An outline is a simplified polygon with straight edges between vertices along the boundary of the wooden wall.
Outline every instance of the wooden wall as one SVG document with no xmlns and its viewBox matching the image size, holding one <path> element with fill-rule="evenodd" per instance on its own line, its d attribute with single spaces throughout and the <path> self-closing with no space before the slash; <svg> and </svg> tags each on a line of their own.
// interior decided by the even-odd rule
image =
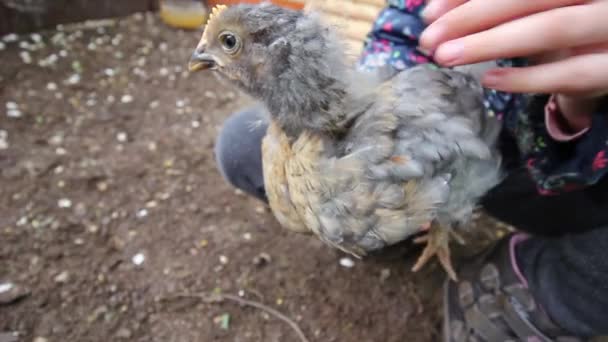
<svg viewBox="0 0 608 342">
<path fill-rule="evenodd" d="M 370 31 L 372 25 L 380 11 L 386 6 L 385 0 L 307 0 L 306 10 L 315 10 L 320 12 L 324 20 L 328 23 L 335 26 L 347 40 L 348 45 L 352 54 L 358 55 L 362 48 L 362 44 L 367 35 Z"/>
</svg>

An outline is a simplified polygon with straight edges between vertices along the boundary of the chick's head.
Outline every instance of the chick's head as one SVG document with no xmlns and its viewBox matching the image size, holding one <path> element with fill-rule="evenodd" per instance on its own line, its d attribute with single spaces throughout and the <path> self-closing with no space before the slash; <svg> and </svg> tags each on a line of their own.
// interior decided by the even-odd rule
<svg viewBox="0 0 608 342">
<path fill-rule="evenodd" d="M 201 39 L 190 60 L 189 67 L 191 71 L 212 70 L 254 97 L 265 102 L 271 114 L 288 133 L 296 134 L 304 130 L 326 130 L 336 126 L 335 122 L 340 119 L 333 114 L 344 111 L 339 108 L 344 99 L 346 84 L 351 83 L 346 78 L 348 73 L 340 41 L 329 27 L 323 25 L 315 15 L 306 14 L 269 4 L 261 4 L 255 5 L 241 4 L 232 7 L 220 6 L 215 8 L 208 22 Z"/>
<path fill-rule="evenodd" d="M 262 85 L 270 76 L 287 63 L 287 57 L 290 45 L 286 37 L 289 31 L 293 30 L 300 13 L 275 6 L 266 5 L 257 5 L 217 6 L 213 10 L 200 41 L 190 60 L 189 67 L 190 71 L 207 70 L 215 70 L 222 76 L 242 87 L 246 91 L 256 93 L 253 87 Z"/>
</svg>

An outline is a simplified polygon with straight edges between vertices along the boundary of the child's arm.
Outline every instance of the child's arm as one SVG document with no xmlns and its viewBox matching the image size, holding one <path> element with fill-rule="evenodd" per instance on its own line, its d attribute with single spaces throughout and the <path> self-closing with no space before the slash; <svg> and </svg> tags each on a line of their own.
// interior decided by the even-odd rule
<svg viewBox="0 0 608 342">
<path fill-rule="evenodd" d="M 563 101 L 548 101 L 549 96 L 531 96 L 523 93 L 558 93 L 565 89 L 608 93 L 608 64 L 590 73 L 581 73 L 590 76 L 585 80 L 574 76 L 573 68 L 583 66 L 577 59 L 560 66 L 555 64 L 528 66 L 526 59 L 498 59 L 498 64 L 502 67 L 485 78 L 486 85 L 503 91 L 486 88 L 485 101 L 489 115 L 496 115 L 503 118 L 505 127 L 517 140 L 523 159 L 542 194 L 551 194 L 594 184 L 608 174 L 608 100 L 597 98 L 597 103 L 591 106 Z M 474 26 L 480 23 L 489 27 L 494 15 L 498 25 L 510 19 L 508 13 L 515 11 L 533 11 L 526 6 L 535 6 L 535 11 L 542 11 L 544 6 L 549 8 L 558 7 L 571 0 L 557 0 L 533 2 L 518 2 L 510 0 L 470 0 L 457 11 L 442 19 L 445 31 L 432 43 L 429 34 L 421 35 L 426 26 L 421 16 L 423 0 L 390 0 L 390 6 L 381 13 L 368 38 L 360 61 L 363 68 L 387 70 L 389 75 L 417 64 L 431 62 L 430 58 L 418 49 L 419 39 L 428 48 L 433 49 L 450 39 L 469 34 L 473 39 L 464 41 L 466 46 L 464 58 L 448 65 L 454 65 L 517 55 L 512 49 L 522 49 L 519 45 L 531 41 L 520 37 L 510 37 L 512 43 L 507 44 L 507 38 L 499 39 L 502 31 L 494 31 L 489 36 L 495 38 L 488 42 L 486 32 L 477 35 L 473 34 Z M 608 44 L 583 49 L 579 52 L 600 52 L 602 57 L 589 57 L 603 65 L 608 61 Z M 602 17 L 607 7 L 586 11 Z M 463 4 L 462 0 L 445 0 L 442 4 Z M 484 50 L 475 49 L 471 43 L 493 48 Z M 445 47 L 438 60 L 447 62 Z M 519 29 L 527 36 L 535 36 L 529 30 Z M 483 14 L 481 18 L 474 17 L 475 12 Z M 511 17 L 521 17 L 525 14 L 520 13 Z M 443 9 L 442 14 L 452 9 Z M 602 36 L 608 37 L 608 32 Z M 480 51 L 481 56 L 475 54 Z"/>
</svg>

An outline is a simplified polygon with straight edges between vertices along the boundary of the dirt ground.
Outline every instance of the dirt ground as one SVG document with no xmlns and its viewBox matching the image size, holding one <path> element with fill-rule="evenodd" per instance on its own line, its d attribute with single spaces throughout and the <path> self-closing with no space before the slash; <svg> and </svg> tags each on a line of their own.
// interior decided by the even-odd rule
<svg viewBox="0 0 608 342">
<path fill-rule="evenodd" d="M 270 313 L 230 301 L 213 302 L 189 295 L 230 294 L 270 306 L 294 321 L 310 341 L 435 341 L 439 340 L 441 289 L 444 276 L 435 263 L 416 275 L 409 271 L 418 250 L 400 247 L 346 267 L 339 263 L 345 256 L 312 238 L 282 231 L 263 204 L 239 194 L 223 182 L 215 167 L 212 147 L 221 123 L 230 113 L 250 103 L 243 95 L 219 85 L 211 75 L 190 75 L 184 67 L 200 33 L 176 31 L 163 26 L 154 14 L 139 14 L 128 18 L 67 26 L 39 34 L 3 37 L 0 44 L 0 331 L 0 342 L 17 341 L 53 342 L 120 341 L 300 341 L 290 326 Z"/>
</svg>

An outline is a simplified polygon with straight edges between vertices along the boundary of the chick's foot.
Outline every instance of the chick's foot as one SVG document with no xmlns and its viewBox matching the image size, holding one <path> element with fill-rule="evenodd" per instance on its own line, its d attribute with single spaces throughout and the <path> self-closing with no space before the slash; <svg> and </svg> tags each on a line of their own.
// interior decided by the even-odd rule
<svg viewBox="0 0 608 342">
<path fill-rule="evenodd" d="M 435 223 L 433 223 L 428 229 L 426 235 L 416 238 L 413 242 L 420 244 L 426 244 L 425 248 L 412 269 L 413 272 L 416 272 L 423 268 L 433 256 L 436 256 L 442 266 L 450 278 L 455 281 L 457 280 L 457 276 L 452 264 L 449 244 L 451 235 L 453 235 L 455 239 L 462 243 L 462 238 L 460 237 L 450 228 L 442 227 Z"/>
</svg>

